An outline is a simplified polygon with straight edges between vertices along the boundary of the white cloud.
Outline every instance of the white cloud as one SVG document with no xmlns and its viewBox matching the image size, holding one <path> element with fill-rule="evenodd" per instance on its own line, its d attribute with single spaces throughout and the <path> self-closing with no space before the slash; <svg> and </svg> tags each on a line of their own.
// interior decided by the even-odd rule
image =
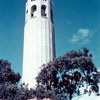
<svg viewBox="0 0 100 100">
<path fill-rule="evenodd" d="M 79 36 L 74 34 L 71 40 L 69 41 L 71 42 L 75 42 L 79 41 Z"/>
<path fill-rule="evenodd" d="M 88 29 L 86 29 L 80 28 L 75 35 L 74 33 L 72 37 L 69 41 L 72 43 L 79 42 L 85 43 L 88 43 L 89 41 L 90 36 L 92 32 L 93 31 L 91 31 Z"/>
<path fill-rule="evenodd" d="M 88 37 L 88 36 L 90 32 L 90 30 L 88 29 L 80 29 L 79 28 L 78 33 L 82 38 Z"/>
</svg>

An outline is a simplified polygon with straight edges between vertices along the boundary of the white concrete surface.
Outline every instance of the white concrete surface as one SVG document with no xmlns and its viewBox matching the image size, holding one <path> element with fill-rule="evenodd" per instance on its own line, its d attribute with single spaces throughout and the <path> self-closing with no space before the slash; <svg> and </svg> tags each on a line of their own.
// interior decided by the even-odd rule
<svg viewBox="0 0 100 100">
<path fill-rule="evenodd" d="M 52 60 L 55 56 L 55 48 L 54 37 L 53 22 L 51 20 L 51 16 L 50 9 L 52 9 L 52 5 L 51 0 L 32 0 L 34 1 L 28 0 L 26 4 L 26 16 L 25 21 L 24 38 L 24 42 L 23 59 L 23 73 L 22 80 L 23 84 L 24 82 L 29 85 L 29 88 L 31 88 L 35 87 L 36 83 L 35 77 L 37 76 L 40 70 L 41 65 L 44 64 L 45 64 Z M 41 6 L 44 5 L 46 6 L 46 16 L 41 16 Z M 31 8 L 34 4 L 35 5 L 37 6 L 37 9 L 34 13 L 34 17 L 31 17 Z"/>
</svg>

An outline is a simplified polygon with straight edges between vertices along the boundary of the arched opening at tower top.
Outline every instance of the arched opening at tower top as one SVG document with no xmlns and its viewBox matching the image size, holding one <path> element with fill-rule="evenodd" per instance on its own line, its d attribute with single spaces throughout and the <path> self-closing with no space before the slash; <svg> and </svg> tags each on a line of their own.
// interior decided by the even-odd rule
<svg viewBox="0 0 100 100">
<path fill-rule="evenodd" d="M 34 4 L 31 8 L 31 17 L 35 17 L 36 16 L 35 13 L 37 9 L 37 6 L 35 5 Z"/>
<path fill-rule="evenodd" d="M 47 6 L 43 5 L 41 7 L 41 16 L 45 16 L 45 18 L 47 14 L 46 13 L 46 7 Z"/>
</svg>

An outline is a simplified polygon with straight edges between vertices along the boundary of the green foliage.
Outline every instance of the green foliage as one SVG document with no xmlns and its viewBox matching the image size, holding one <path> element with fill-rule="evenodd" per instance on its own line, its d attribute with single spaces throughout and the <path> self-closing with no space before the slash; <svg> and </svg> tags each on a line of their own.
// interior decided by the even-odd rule
<svg viewBox="0 0 100 100">
<path fill-rule="evenodd" d="M 35 98 L 37 97 L 38 99 L 49 98 L 53 100 L 72 100 L 73 97 L 81 94 L 82 93 L 79 89 L 84 88 L 84 93 L 88 93 L 90 94 L 93 92 L 97 94 L 98 94 L 99 90 L 98 82 L 99 84 L 100 82 L 100 74 L 94 64 L 92 60 L 93 55 L 88 52 L 90 51 L 86 48 L 81 49 L 83 50 L 75 51 L 73 50 L 67 53 L 63 56 L 53 60 L 53 61 L 48 63 L 47 65 L 43 65 L 39 74 L 36 79 L 37 81 L 37 85 L 36 89 L 28 89 L 28 86 L 24 85 L 26 84 L 22 84 L 19 88 L 18 86 L 18 82 L 19 82 L 21 77 L 19 73 L 15 73 L 11 68 L 11 64 L 8 61 L 0 60 L 0 99 L 7 100 L 25 100 Z"/>
<path fill-rule="evenodd" d="M 97 93 L 99 92 L 99 88 L 98 83 L 100 82 L 99 75 L 100 72 L 97 71 L 97 69 L 94 64 L 92 60 L 92 56 L 94 56 L 88 52 L 90 51 L 86 48 L 82 48 L 84 49 L 77 51 L 73 50 L 67 53 L 63 56 L 53 60 L 53 61 L 48 63 L 47 65 L 43 65 L 41 71 L 36 79 L 38 84 L 38 86 L 40 86 L 44 87 L 48 90 L 53 90 L 55 88 L 57 89 L 57 93 L 60 94 L 61 99 L 64 100 L 66 99 L 71 100 L 74 96 L 82 94 L 81 93 L 80 88 L 83 88 L 84 86 L 84 93 L 88 93 L 91 94 L 92 92 Z"/>
<path fill-rule="evenodd" d="M 57 97 L 55 93 L 55 91 L 47 91 L 43 88 L 42 87 L 38 87 L 35 89 L 31 89 L 29 90 L 27 85 L 24 84 L 24 83 L 20 86 L 22 87 L 18 87 L 18 82 L 19 82 L 21 77 L 19 73 L 15 73 L 11 68 L 11 65 L 8 61 L 0 60 L 0 99 L 7 100 L 23 100 L 32 99 L 38 97 L 36 98 L 42 99 L 47 97 L 48 98 L 53 98 L 51 99 L 55 100 Z"/>
<path fill-rule="evenodd" d="M 16 93 L 18 87 L 17 86 L 18 81 L 19 83 L 20 78 L 20 74 L 19 73 L 15 73 L 11 68 L 11 65 L 8 61 L 0 60 L 0 98 L 1 98 L 5 100 L 12 100 L 14 97 Z"/>
</svg>

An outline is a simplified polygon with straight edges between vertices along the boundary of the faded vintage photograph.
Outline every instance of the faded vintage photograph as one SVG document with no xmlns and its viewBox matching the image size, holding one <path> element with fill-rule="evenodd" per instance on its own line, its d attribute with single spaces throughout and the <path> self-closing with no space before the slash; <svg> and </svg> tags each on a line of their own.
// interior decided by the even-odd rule
<svg viewBox="0 0 100 100">
<path fill-rule="evenodd" d="M 100 0 L 0 0 L 0 100 L 100 100 Z"/>
</svg>

